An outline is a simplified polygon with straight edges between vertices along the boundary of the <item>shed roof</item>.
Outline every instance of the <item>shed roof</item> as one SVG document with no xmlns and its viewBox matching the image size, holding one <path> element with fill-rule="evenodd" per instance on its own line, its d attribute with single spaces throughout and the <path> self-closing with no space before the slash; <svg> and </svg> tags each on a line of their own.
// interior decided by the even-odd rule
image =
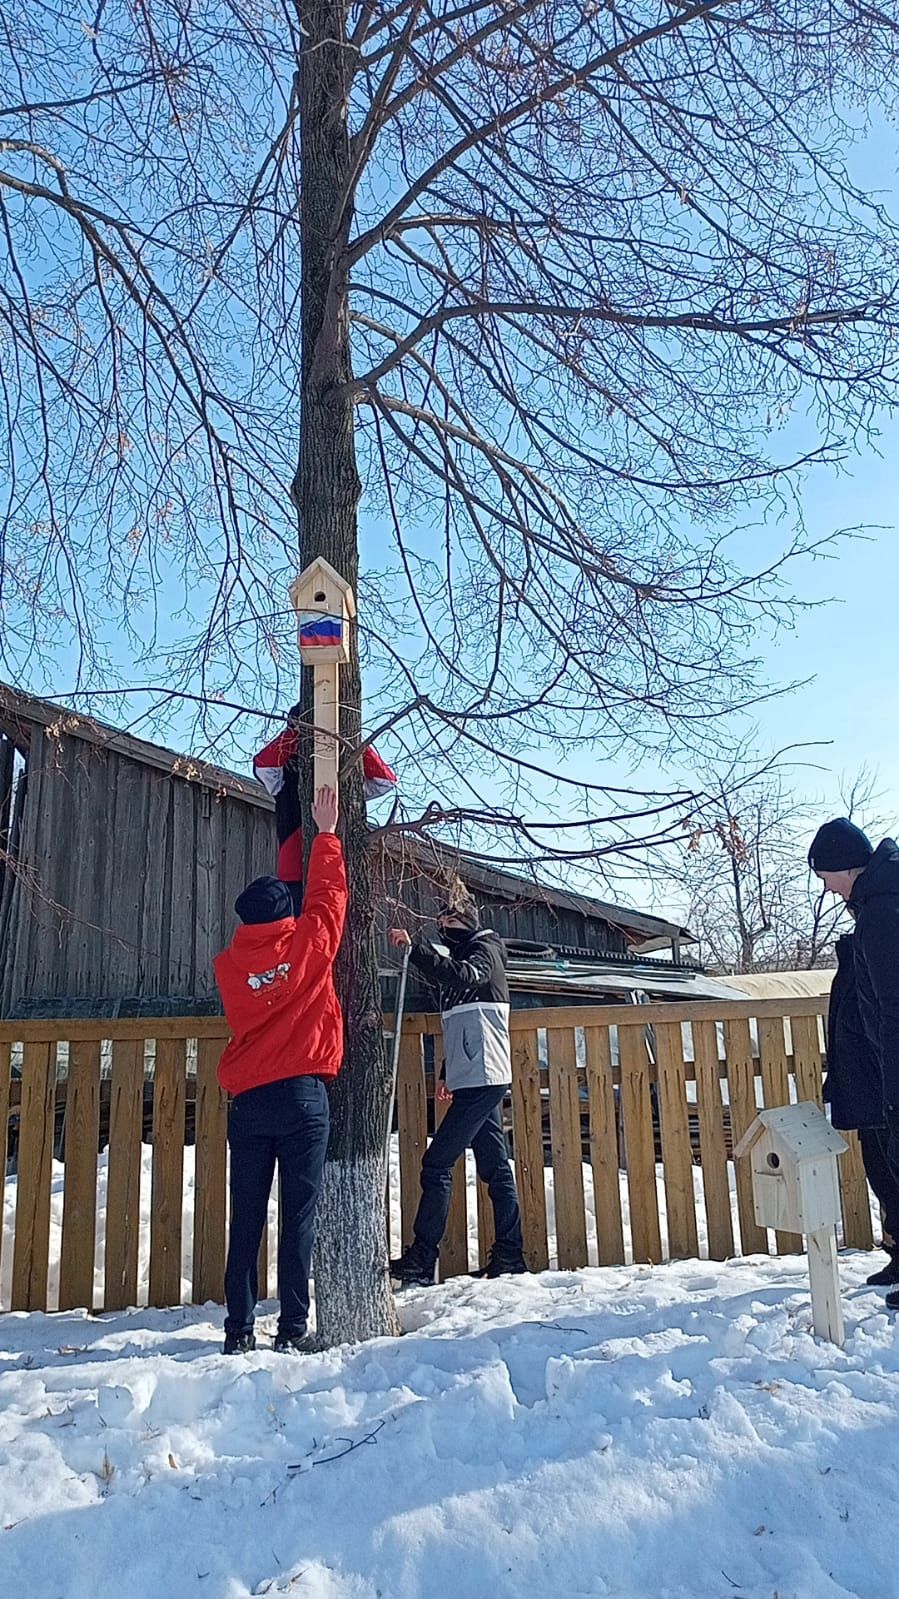
<svg viewBox="0 0 899 1599">
<path fill-rule="evenodd" d="M 749 1152 L 763 1134 L 768 1132 L 794 1163 L 798 1164 L 830 1154 L 843 1154 L 849 1147 L 840 1135 L 830 1124 L 817 1104 L 807 1101 L 760 1112 L 734 1149 L 734 1155 L 738 1158 Z"/>
</svg>

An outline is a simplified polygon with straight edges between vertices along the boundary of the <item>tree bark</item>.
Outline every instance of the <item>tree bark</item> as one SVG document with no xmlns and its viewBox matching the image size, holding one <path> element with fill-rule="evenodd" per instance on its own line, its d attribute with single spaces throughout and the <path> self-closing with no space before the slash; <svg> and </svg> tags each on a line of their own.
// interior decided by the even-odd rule
<svg viewBox="0 0 899 1599">
<path fill-rule="evenodd" d="M 352 222 L 352 207 L 345 202 L 350 164 L 348 97 L 354 59 L 346 40 L 345 0 L 301 0 L 299 11 L 304 33 L 299 72 L 301 163 L 302 308 L 302 373 L 299 464 L 291 493 L 298 513 L 301 565 L 324 556 L 356 590 L 358 586 L 357 508 L 361 490 L 355 457 L 353 404 L 340 390 L 351 378 L 347 280 L 339 265 Z M 319 1212 L 315 1270 L 317 1339 L 323 1344 L 357 1340 L 399 1331 L 387 1270 L 384 1216 L 386 1125 L 389 1097 L 374 930 L 374 908 L 361 768 L 358 764 L 341 785 L 341 825 L 350 885 L 350 909 L 336 976 L 347 1028 L 344 1069 L 330 1093 L 332 1129 Z M 346 750 L 361 738 L 361 678 L 357 642 L 353 629 L 350 664 L 341 670 L 341 734 Z M 301 762 L 301 796 L 308 840 L 311 762 Z M 303 672 L 302 703 L 311 720 L 311 671 Z"/>
</svg>

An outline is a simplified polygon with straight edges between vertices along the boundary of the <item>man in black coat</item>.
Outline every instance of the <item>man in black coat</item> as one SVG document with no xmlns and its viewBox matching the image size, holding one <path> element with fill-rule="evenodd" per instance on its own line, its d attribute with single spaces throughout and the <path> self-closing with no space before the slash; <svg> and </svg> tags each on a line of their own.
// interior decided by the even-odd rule
<svg viewBox="0 0 899 1599">
<path fill-rule="evenodd" d="M 828 1022 L 827 1071 L 823 1098 L 830 1103 L 832 1125 L 839 1130 L 857 1130 L 867 1179 L 881 1206 L 884 1220 L 884 1245 L 890 1257 L 885 1267 L 868 1277 L 869 1285 L 892 1286 L 899 1284 L 899 1183 L 893 1173 L 889 1159 L 887 1130 L 884 1124 L 880 1069 L 875 1054 L 865 1035 L 858 1006 L 853 934 L 841 936 L 836 945 L 837 969 L 831 986 Z"/>
<path fill-rule="evenodd" d="M 886 1156 L 892 1177 L 899 1183 L 899 845 L 887 838 L 874 850 L 865 834 L 847 818 L 827 822 L 817 833 L 809 852 L 809 864 L 827 890 L 844 898 L 855 918 L 854 965 L 858 1007 L 863 1034 L 872 1052 L 879 1072 L 883 1124 L 886 1129 Z M 899 1292 L 887 1296 L 887 1305 L 899 1309 Z"/>
</svg>

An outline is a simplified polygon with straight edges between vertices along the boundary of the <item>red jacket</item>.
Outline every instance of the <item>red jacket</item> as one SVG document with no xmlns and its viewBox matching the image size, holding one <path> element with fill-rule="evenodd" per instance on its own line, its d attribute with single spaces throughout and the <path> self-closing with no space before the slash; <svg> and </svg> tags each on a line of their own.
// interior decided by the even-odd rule
<svg viewBox="0 0 899 1599">
<path fill-rule="evenodd" d="M 313 842 L 301 915 L 264 924 L 239 926 L 228 948 L 215 959 L 214 970 L 232 1036 L 222 1055 L 218 1071 L 220 1085 L 232 1095 L 286 1077 L 304 1074 L 332 1077 L 341 1069 L 343 1049 L 343 1021 L 333 982 L 333 966 L 342 937 L 348 897 L 341 843 L 334 834 L 319 834 Z"/>
</svg>

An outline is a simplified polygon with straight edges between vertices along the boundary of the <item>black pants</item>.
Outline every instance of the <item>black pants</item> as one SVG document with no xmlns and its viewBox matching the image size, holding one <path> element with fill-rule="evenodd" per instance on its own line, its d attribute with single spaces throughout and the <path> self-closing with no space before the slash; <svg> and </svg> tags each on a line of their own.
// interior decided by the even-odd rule
<svg viewBox="0 0 899 1599">
<path fill-rule="evenodd" d="M 515 1258 L 523 1251 L 519 1205 L 499 1109 L 507 1091 L 507 1085 L 458 1090 L 422 1161 L 421 1176 L 422 1196 L 414 1225 L 414 1238 L 435 1260 L 446 1225 L 451 1195 L 452 1168 L 468 1147 L 472 1147 L 479 1177 L 487 1186 L 494 1213 L 497 1251 Z"/>
<path fill-rule="evenodd" d="M 896 1140 L 891 1140 L 886 1128 L 871 1127 L 859 1129 L 859 1137 L 865 1171 L 869 1184 L 882 1208 L 884 1232 L 890 1236 L 884 1240 L 884 1246 L 892 1254 L 899 1256 L 899 1166 L 896 1162 L 899 1149 L 895 1148 Z"/>
<path fill-rule="evenodd" d="M 281 1233 L 278 1258 L 279 1330 L 291 1337 L 305 1333 L 309 1307 L 309 1285 L 316 1205 L 321 1184 L 329 1131 L 329 1104 L 324 1084 L 319 1077 L 299 1075 L 249 1090 L 233 1099 L 229 1114 L 230 1176 L 232 1215 L 225 1283 L 227 1307 L 226 1332 L 238 1334 L 252 1331 L 258 1290 L 257 1259 L 277 1162 L 281 1186 Z"/>
</svg>

